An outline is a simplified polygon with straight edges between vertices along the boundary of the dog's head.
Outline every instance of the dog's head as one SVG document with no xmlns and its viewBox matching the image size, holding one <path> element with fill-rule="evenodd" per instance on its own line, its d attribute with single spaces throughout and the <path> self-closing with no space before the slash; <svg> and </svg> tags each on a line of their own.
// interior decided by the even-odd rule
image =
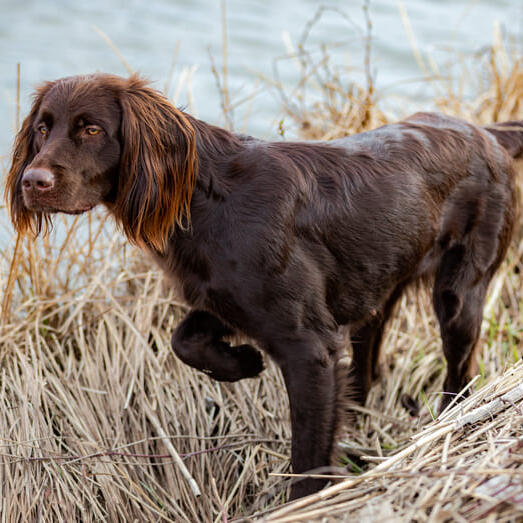
<svg viewBox="0 0 523 523">
<path fill-rule="evenodd" d="M 11 166 L 7 180 L 7 197 L 13 223 L 21 233 L 29 229 L 38 234 L 48 224 L 52 213 L 61 212 L 72 214 L 82 213 L 101 203 L 107 205 L 132 242 L 163 250 L 173 226 L 187 223 L 191 196 L 196 176 L 196 153 L 193 127 L 186 116 L 136 76 L 126 79 L 111 75 L 96 75 L 71 77 L 47 83 L 37 89 L 31 110 L 16 138 Z"/>
</svg>

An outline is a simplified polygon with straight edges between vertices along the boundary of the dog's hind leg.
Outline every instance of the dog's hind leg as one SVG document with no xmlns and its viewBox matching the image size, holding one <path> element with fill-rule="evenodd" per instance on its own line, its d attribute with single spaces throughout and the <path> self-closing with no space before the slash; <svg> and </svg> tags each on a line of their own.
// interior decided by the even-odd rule
<svg viewBox="0 0 523 523">
<path fill-rule="evenodd" d="M 381 344 L 387 321 L 390 317 L 395 305 L 402 294 L 406 284 L 399 284 L 390 296 L 385 304 L 383 311 L 378 312 L 351 334 L 351 343 L 353 351 L 353 359 L 349 370 L 353 395 L 352 399 L 362 405 L 364 405 L 369 391 L 372 385 L 379 378 L 379 367 L 378 369 L 380 350 Z"/>
<path fill-rule="evenodd" d="M 372 384 L 378 376 L 376 365 L 378 360 L 385 322 L 382 318 L 372 318 L 354 332 L 351 336 L 351 341 L 353 352 L 353 356 L 349 372 L 350 377 L 352 384 L 353 396 L 353 400 L 362 405 L 364 405 L 369 391 Z"/>
<path fill-rule="evenodd" d="M 485 277 L 469 287 L 453 286 L 449 284 L 456 273 L 456 263 L 458 258 L 463 259 L 464 255 L 457 252 L 449 252 L 445 256 L 436 278 L 433 297 L 434 306 L 440 327 L 444 355 L 447 361 L 447 374 L 444 384 L 444 393 L 440 408 L 440 412 L 444 410 L 454 397 L 466 384 L 469 378 L 476 372 L 475 349 L 480 333 L 484 301 L 490 277 Z"/>
<path fill-rule="evenodd" d="M 215 316 L 207 312 L 196 310 L 189 313 L 186 317 L 178 326 L 173 334 L 171 344 L 174 351 L 181 360 L 188 365 L 206 373 L 215 380 L 231 382 L 256 376 L 264 369 L 262 354 L 250 345 L 246 344 L 238 346 L 232 346 L 221 338 L 235 333 Z"/>
<path fill-rule="evenodd" d="M 497 184 L 485 188 L 479 185 L 464 184 L 456 192 L 445 211 L 438 243 L 440 251 L 440 261 L 436 273 L 433 295 L 433 303 L 440 327 L 444 353 L 448 366 L 440 412 L 451 402 L 453 398 L 466 384 L 468 379 L 476 372 L 474 351 L 480 334 L 485 296 L 489 283 L 504 257 L 510 240 L 514 217 L 510 188 Z"/>
</svg>

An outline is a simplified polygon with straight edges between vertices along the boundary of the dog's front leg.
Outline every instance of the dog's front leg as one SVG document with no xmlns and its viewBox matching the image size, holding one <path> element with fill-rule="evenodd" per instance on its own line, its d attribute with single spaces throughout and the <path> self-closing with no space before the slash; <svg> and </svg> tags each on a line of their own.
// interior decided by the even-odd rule
<svg viewBox="0 0 523 523">
<path fill-rule="evenodd" d="M 176 329 L 172 337 L 171 345 L 175 353 L 184 363 L 206 373 L 215 380 L 232 382 L 242 379 L 257 376 L 264 368 L 262 354 L 250 345 L 231 346 L 228 342 L 223 341 L 222 338 L 234 334 L 232 330 L 228 327 L 217 317 L 207 312 L 196 310 L 189 313 Z"/>
<path fill-rule="evenodd" d="M 330 466 L 330 460 L 333 447 L 333 440 L 337 424 L 337 391 L 335 366 L 335 359 L 320 342 L 303 341 L 283 347 L 283 360 L 280 350 L 278 357 L 289 396 L 292 428 L 292 465 L 294 473 L 326 473 L 325 468 Z M 312 493 L 324 487 L 328 480 L 322 479 L 307 478 L 294 482 L 291 492 L 291 499 L 295 499 Z"/>
</svg>

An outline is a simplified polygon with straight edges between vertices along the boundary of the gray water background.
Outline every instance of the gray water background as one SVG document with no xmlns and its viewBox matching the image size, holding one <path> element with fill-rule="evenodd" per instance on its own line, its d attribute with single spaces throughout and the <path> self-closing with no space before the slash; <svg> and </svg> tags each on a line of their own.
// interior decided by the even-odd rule
<svg viewBox="0 0 523 523">
<path fill-rule="evenodd" d="M 182 89 L 175 100 L 201 118 L 222 125 L 219 94 L 211 67 L 211 54 L 219 70 L 222 66 L 222 10 L 220 0 L 90 0 L 86 1 L 48 0 L 0 0 L 0 159 L 6 165 L 15 130 L 16 64 L 21 63 L 21 112 L 24 116 L 29 108 L 31 90 L 40 82 L 64 76 L 100 71 L 126 75 L 127 71 L 120 59 L 97 32 L 96 27 L 107 35 L 132 67 L 150 79 L 157 88 L 163 89 L 168 80 L 174 53 L 178 47 L 176 63 L 171 79 L 171 96 L 185 70 L 193 69 L 191 87 Z M 226 0 L 229 85 L 233 101 L 248 98 L 257 88 L 259 92 L 251 102 L 239 106 L 235 111 L 235 123 L 238 129 L 261 137 L 275 137 L 281 106 L 277 92 L 258 79 L 261 74 L 273 77 L 275 59 L 288 53 L 281 36 L 286 32 L 295 45 L 320 5 L 336 7 L 351 19 L 352 23 L 338 12 L 328 10 L 311 31 L 309 49 L 326 43 L 335 63 L 352 65 L 356 80 L 362 80 L 363 42 L 357 27 L 365 28 L 361 0 L 322 2 L 311 0 Z M 432 58 L 445 73 L 458 58 L 482 52 L 492 41 L 494 24 L 498 23 L 509 45 L 523 46 L 523 0 L 403 0 L 420 52 Z M 369 7 L 372 24 L 372 70 L 378 93 L 405 95 L 422 106 L 433 95 L 425 82 L 417 82 L 422 76 L 402 21 L 397 0 L 372 0 Z M 300 72 L 292 60 L 278 60 L 281 80 L 290 87 L 297 82 Z"/>
<path fill-rule="evenodd" d="M 184 105 L 195 115 L 212 123 L 224 124 L 216 82 L 211 66 L 211 55 L 218 69 L 222 68 L 222 2 L 217 0 L 0 0 L 0 176 L 6 172 L 16 124 L 16 66 L 21 63 L 21 118 L 28 113 L 33 87 L 44 81 L 70 75 L 101 71 L 124 75 L 128 73 L 121 60 L 99 34 L 96 27 L 109 38 L 132 68 L 152 80 L 154 86 L 161 90 L 170 82 L 169 97 L 177 93 L 176 104 Z M 300 73 L 293 59 L 283 58 L 288 52 L 284 39 L 297 45 L 307 24 L 323 5 L 332 7 L 311 30 L 306 47 L 318 58 L 321 44 L 326 44 L 333 63 L 343 69 L 350 65 L 350 80 L 364 83 L 362 31 L 365 27 L 363 0 L 328 1 L 300 0 L 225 0 L 227 28 L 227 53 L 229 86 L 233 102 L 249 99 L 234 110 L 234 123 L 237 130 L 261 137 L 278 139 L 278 123 L 282 117 L 281 97 L 260 76 L 273 78 L 276 63 L 282 83 L 290 90 L 299 81 Z M 471 57 L 484 55 L 493 40 L 494 26 L 499 27 L 506 44 L 523 53 L 523 0 L 403 0 L 419 51 L 426 61 L 430 56 L 444 76 L 460 69 Z M 434 94 L 430 82 L 424 81 L 400 15 L 399 0 L 371 0 L 372 40 L 371 67 L 378 95 L 399 105 L 398 113 L 430 108 Z M 15 239 L 2 198 L 0 202 L 0 251 L 8 253 Z M 186 72 L 192 72 L 190 86 L 185 81 L 180 92 L 175 89 Z M 285 119 L 286 138 L 293 138 L 292 125 Z M 471 94 L 477 86 L 473 81 L 463 87 Z M 176 48 L 178 52 L 172 75 L 171 68 Z"/>
<path fill-rule="evenodd" d="M 16 126 L 16 64 L 21 64 L 21 119 L 28 113 L 33 88 L 41 82 L 65 76 L 101 71 L 127 75 L 127 67 L 99 33 L 104 33 L 131 67 L 147 77 L 162 91 L 169 82 L 168 95 L 196 116 L 219 125 L 226 124 L 220 105 L 220 97 L 210 60 L 221 72 L 223 35 L 222 0 L 0 0 L 0 175 L 6 171 Z M 330 7 L 310 31 L 306 47 L 316 61 L 320 58 L 321 45 L 326 45 L 333 66 L 348 73 L 343 80 L 364 84 L 364 46 L 365 20 L 362 0 L 320 2 L 312 0 L 225 0 L 228 83 L 234 110 L 234 129 L 260 137 L 278 139 L 278 125 L 282 118 L 282 99 L 267 79 L 274 79 L 276 66 L 281 83 L 290 91 L 302 77 L 295 59 L 288 58 L 288 41 L 295 49 L 308 23 L 314 18 L 321 6 Z M 413 48 L 400 14 L 400 2 L 406 10 L 418 50 L 427 65 L 431 59 L 444 77 L 463 70 L 463 65 L 485 55 L 493 41 L 494 27 L 499 28 L 505 44 L 523 54 L 523 0 L 371 0 L 372 42 L 371 69 L 378 96 L 388 103 L 379 106 L 393 115 L 431 109 L 435 93 L 414 57 Z M 0 251 L 9 253 L 14 237 L 5 206 L 0 198 Z M 463 89 L 471 97 L 481 78 L 474 69 Z M 283 123 L 286 140 L 297 135 L 287 117 Z M 64 235 L 56 228 L 58 240 Z"/>
</svg>

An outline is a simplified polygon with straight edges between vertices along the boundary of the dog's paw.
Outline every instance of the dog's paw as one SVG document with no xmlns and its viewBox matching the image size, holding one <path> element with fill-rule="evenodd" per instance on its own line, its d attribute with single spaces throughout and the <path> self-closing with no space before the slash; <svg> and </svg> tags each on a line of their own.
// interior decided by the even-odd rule
<svg viewBox="0 0 523 523">
<path fill-rule="evenodd" d="M 221 381 L 234 382 L 242 379 L 254 377 L 260 374 L 264 369 L 262 353 L 250 345 L 246 344 L 238 346 L 231 346 L 225 342 L 220 342 L 218 350 L 211 357 L 212 362 L 205 371 L 209 376 L 216 380 Z"/>
</svg>

